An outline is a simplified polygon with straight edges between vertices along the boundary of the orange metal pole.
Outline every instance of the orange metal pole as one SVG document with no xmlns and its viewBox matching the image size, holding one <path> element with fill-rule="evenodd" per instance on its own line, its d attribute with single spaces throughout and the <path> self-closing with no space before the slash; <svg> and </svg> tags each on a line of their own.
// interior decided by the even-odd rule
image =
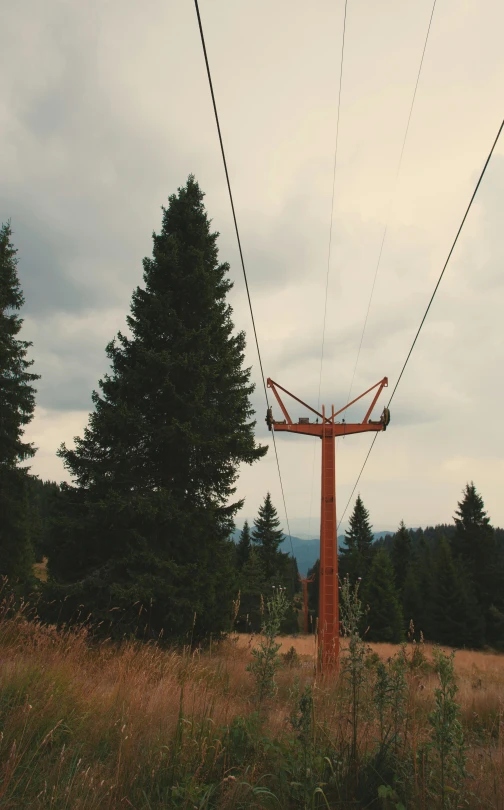
<svg viewBox="0 0 504 810">
<path fill-rule="evenodd" d="M 339 656 L 339 606 L 337 540 L 336 533 L 335 458 L 334 409 L 331 422 L 323 422 L 322 437 L 321 523 L 320 536 L 320 582 L 319 605 L 319 648 L 322 652 L 321 668 L 325 671 L 335 666 Z M 325 408 L 323 414 L 325 418 Z"/>
<path fill-rule="evenodd" d="M 330 417 L 326 417 L 324 405 L 320 414 L 268 377 L 267 383 L 272 389 L 286 419 L 285 423 L 273 421 L 269 408 L 266 420 L 271 430 L 321 437 L 322 443 L 320 558 L 320 583 L 318 629 L 319 650 L 321 654 L 319 665 L 324 672 L 337 667 L 339 655 L 339 607 L 336 502 L 335 437 L 374 431 L 385 431 L 390 421 L 390 413 L 386 407 L 379 421 L 371 421 L 369 417 L 383 388 L 388 385 L 388 380 L 385 376 L 380 382 L 336 412 L 333 404 Z M 375 388 L 378 389 L 362 423 L 337 423 L 334 418 Z M 321 423 L 300 419 L 298 424 L 293 423 L 277 391 L 276 386 L 321 417 Z M 305 632 L 307 625 L 307 592 L 305 592 Z"/>
</svg>

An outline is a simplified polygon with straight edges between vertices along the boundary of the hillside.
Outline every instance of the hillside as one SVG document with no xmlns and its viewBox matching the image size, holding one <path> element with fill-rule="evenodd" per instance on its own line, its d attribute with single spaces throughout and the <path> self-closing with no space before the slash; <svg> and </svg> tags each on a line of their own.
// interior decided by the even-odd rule
<svg viewBox="0 0 504 810">
<path fill-rule="evenodd" d="M 319 556 L 319 538 L 307 539 L 303 539 L 296 536 L 291 536 L 292 547 L 297 563 L 299 572 L 302 576 L 306 576 L 307 572 L 315 563 Z M 389 534 L 393 534 L 393 531 L 382 531 L 374 533 L 374 539 L 377 540 Z M 286 535 L 282 549 L 285 552 L 291 553 L 291 548 L 289 539 Z M 234 541 L 237 542 L 240 535 L 241 529 L 236 529 L 233 534 Z M 340 549 L 344 542 L 344 535 L 338 535 L 338 546 Z"/>
</svg>

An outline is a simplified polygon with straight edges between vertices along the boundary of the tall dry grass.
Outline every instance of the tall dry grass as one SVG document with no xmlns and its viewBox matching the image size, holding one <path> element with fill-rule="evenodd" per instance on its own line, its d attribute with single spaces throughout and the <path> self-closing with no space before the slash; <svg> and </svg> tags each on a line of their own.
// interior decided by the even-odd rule
<svg viewBox="0 0 504 810">
<path fill-rule="evenodd" d="M 376 799 L 374 805 L 323 798 L 323 794 L 338 796 L 339 764 L 348 749 L 350 714 L 340 677 L 318 678 L 313 668 L 313 638 L 282 638 L 283 653 L 294 646 L 300 657 L 278 674 L 278 695 L 258 718 L 251 680 L 246 668 L 255 639 L 239 636 L 203 652 L 169 651 L 152 644 L 91 642 L 86 627 L 60 631 L 42 625 L 25 605 L 16 607 L 5 599 L 0 618 L 0 807 L 69 810 L 97 810 L 183 808 L 313 807 L 392 807 Z M 469 753 L 469 773 L 465 806 L 504 809 L 504 657 L 461 651 L 455 657 L 463 722 Z M 418 752 L 429 739 L 428 718 L 437 681 L 433 669 L 427 666 L 409 677 L 405 721 L 409 746 Z M 309 746 L 310 768 L 328 774 L 317 794 L 311 774 L 304 774 L 299 739 L 289 721 L 305 687 L 309 685 L 314 703 Z M 377 746 L 377 720 L 371 709 L 372 690 L 365 688 L 358 734 L 361 761 Z M 422 800 L 422 761 L 412 757 L 416 808 L 436 807 L 436 801 L 425 792 Z M 384 661 L 398 653 L 392 645 L 370 645 Z M 308 786 L 304 794 L 299 786 L 303 778 Z M 370 654 L 369 678 L 374 677 Z"/>
<path fill-rule="evenodd" d="M 447 653 L 455 652 L 455 670 L 458 676 L 459 686 L 459 698 L 466 723 L 471 727 L 477 727 L 482 724 L 496 734 L 498 719 L 504 707 L 504 655 L 489 651 L 457 650 L 447 647 L 436 647 Z M 282 636 L 278 638 L 282 654 L 293 647 L 298 655 L 302 658 L 304 666 L 315 666 L 316 645 L 314 635 Z M 385 661 L 393 657 L 397 652 L 397 645 L 382 643 L 370 643 L 367 647 Z M 235 642 L 238 648 L 244 650 L 257 646 L 260 637 L 252 635 L 237 634 Z M 427 695 L 432 695 L 433 688 L 437 682 L 434 673 L 430 672 L 419 684 L 420 691 L 426 690 Z M 434 645 L 425 643 L 422 648 L 427 660 L 432 663 Z M 347 644 L 343 639 L 341 645 L 343 653 Z"/>
</svg>

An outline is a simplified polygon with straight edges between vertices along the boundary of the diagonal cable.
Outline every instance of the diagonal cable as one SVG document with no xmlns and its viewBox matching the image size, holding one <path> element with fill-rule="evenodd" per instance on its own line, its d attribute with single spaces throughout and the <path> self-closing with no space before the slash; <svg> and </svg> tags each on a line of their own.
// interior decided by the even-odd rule
<svg viewBox="0 0 504 810">
<path fill-rule="evenodd" d="M 328 250 L 328 255 L 326 276 L 325 297 L 322 334 L 322 341 L 319 380 L 318 401 L 317 410 L 319 407 L 320 401 L 323 361 L 324 355 L 328 294 L 332 241 L 332 237 L 334 213 L 335 187 L 338 149 L 341 99 L 344 58 L 346 26 L 347 10 L 347 4 L 348 0 L 345 1 L 342 40 L 338 97 L 336 129 L 334 155 L 331 209 Z"/>
<path fill-rule="evenodd" d="M 331 208 L 329 234 L 325 292 L 325 298 L 323 320 L 321 353 L 319 375 L 319 381 L 317 405 L 317 411 L 320 406 L 321 388 L 325 340 L 328 296 L 329 281 L 332 241 L 334 211 L 335 189 L 339 136 L 339 129 L 342 87 L 345 43 L 347 10 L 348 0 L 345 0 L 344 10 L 342 40 L 340 63 L 339 88 L 338 93 L 337 114 L 334 152 Z M 313 496 L 315 461 L 315 445 L 314 443 L 312 467 L 312 474 L 310 498 L 310 510 L 308 528 L 308 532 L 310 535 Z"/>
<path fill-rule="evenodd" d="M 377 279 L 379 269 L 381 262 L 383 250 L 386 239 L 390 217 L 394 202 L 406 143 L 415 102 L 428 41 L 433 17 L 436 5 L 436 0 L 434 0 L 428 26 L 411 103 L 398 163 L 391 196 L 389 202 L 386 218 L 386 222 L 383 233 L 376 266 L 362 331 L 361 335 L 356 359 L 348 394 L 347 401 L 350 401 L 351 394 L 362 347 Z"/>
<path fill-rule="evenodd" d="M 232 213 L 247 296 L 260 368 L 261 375 L 267 407 L 269 407 L 267 389 L 259 343 L 244 259 L 233 198 L 228 168 L 226 158 L 211 74 L 200 13 L 199 9 L 198 0 L 195 0 L 195 6 L 209 85 L 220 146 L 230 201 Z M 274 431 L 272 431 L 272 436 L 282 496 L 292 554 L 294 558 L 292 539 L 280 466 Z"/>
<path fill-rule="evenodd" d="M 388 407 L 389 407 L 393 399 L 403 375 L 432 304 L 456 245 L 484 176 L 500 136 L 504 127 L 504 119 L 501 123 L 496 136 L 482 170 L 451 247 L 433 292 L 405 360 L 389 400 Z M 374 437 L 363 464 L 349 499 L 346 505 L 341 518 L 338 524 L 338 529 L 343 519 L 362 474 L 370 455 L 378 435 L 378 431 Z"/>
</svg>

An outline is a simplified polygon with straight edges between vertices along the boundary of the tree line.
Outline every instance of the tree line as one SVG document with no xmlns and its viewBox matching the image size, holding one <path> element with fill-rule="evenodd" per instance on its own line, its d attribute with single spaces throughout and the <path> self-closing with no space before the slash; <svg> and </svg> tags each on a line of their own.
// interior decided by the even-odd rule
<svg viewBox="0 0 504 810">
<path fill-rule="evenodd" d="M 472 482 L 467 484 L 456 509 L 453 524 L 410 530 L 401 522 L 396 533 L 375 541 L 368 511 L 358 495 L 339 558 L 339 579 L 348 578 L 353 585 L 359 584 L 360 595 L 366 608 L 362 630 L 369 641 L 398 643 L 414 632 L 429 641 L 456 647 L 482 648 L 486 645 L 504 650 L 504 530 L 492 527 L 481 496 Z M 309 573 L 315 577 L 310 589 L 310 606 L 313 616 L 317 613 L 319 565 L 318 561 Z"/>
<path fill-rule="evenodd" d="M 301 589 L 296 558 L 279 549 L 285 538 L 281 530 L 277 512 L 272 502 L 270 493 L 267 493 L 251 531 L 247 521 L 245 521 L 236 549 L 235 559 L 239 594 L 236 611 L 235 628 L 246 632 L 258 632 L 263 624 L 264 600 L 271 597 L 273 589 L 284 589 L 289 608 L 281 623 L 281 633 L 295 633 L 299 631 L 298 613 L 293 604 L 295 594 Z"/>
<path fill-rule="evenodd" d="M 129 632 L 146 638 L 196 639 L 227 632 L 232 624 L 244 631 L 257 631 L 261 624 L 263 602 L 273 588 L 285 588 L 291 607 L 282 629 L 289 633 L 297 629 L 297 615 L 293 605 L 299 586 L 296 561 L 280 548 L 285 538 L 268 492 L 251 529 L 246 523 L 237 544 L 232 541 L 235 516 L 244 503 L 235 496 L 239 464 L 260 461 L 268 449 L 256 441 L 250 368 L 244 366 L 245 334 L 235 330 L 227 297 L 232 285 L 228 277 L 229 266 L 218 259 L 217 233 L 212 231 L 199 184 L 191 176 L 162 210 L 161 230 L 153 235 L 152 255 L 143 260 L 143 284 L 133 291 L 126 332 L 119 332 L 104 350 L 111 366 L 92 393 L 93 407 L 82 435 L 75 438 L 73 448 L 62 443 L 58 451 L 72 483 L 43 482 L 30 473 L 29 462 L 37 450 L 23 435 L 35 412 L 37 375 L 32 371 L 31 344 L 21 338 L 23 295 L 10 222 L 0 228 L 0 572 L 22 596 L 36 590 L 40 615 L 49 622 L 66 623 L 91 619 L 96 631 L 117 637 Z M 412 533 L 402 525 L 395 535 L 373 544 L 368 512 L 358 498 L 341 558 L 341 575 L 361 581 L 362 594 L 369 605 L 369 638 L 395 641 L 405 636 L 411 618 L 427 638 L 460 645 L 500 644 L 504 636 L 502 534 L 492 528 L 473 484 L 468 486 L 453 526 Z M 47 557 L 47 583 L 34 578 L 34 563 Z M 315 609 L 317 581 L 313 582 L 309 597 Z"/>
</svg>

